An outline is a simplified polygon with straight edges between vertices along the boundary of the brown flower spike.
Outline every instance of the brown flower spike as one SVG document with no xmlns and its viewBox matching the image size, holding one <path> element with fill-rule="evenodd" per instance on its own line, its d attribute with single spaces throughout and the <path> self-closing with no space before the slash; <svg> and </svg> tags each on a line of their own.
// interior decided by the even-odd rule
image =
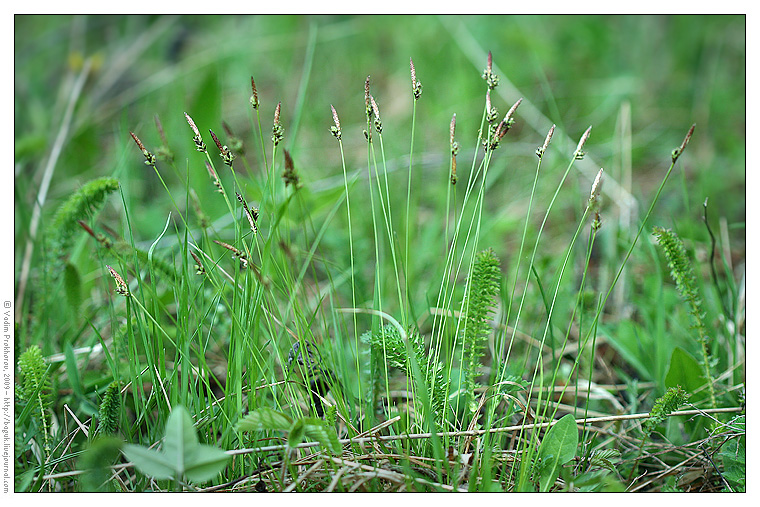
<svg viewBox="0 0 760 507">
<path fill-rule="evenodd" d="M 216 145 L 220 151 L 220 156 L 223 160 L 225 164 L 231 167 L 234 159 L 234 154 L 230 151 L 226 145 L 222 145 L 215 133 L 209 129 L 209 131 Z"/>
<path fill-rule="evenodd" d="M 196 274 L 201 275 L 205 274 L 206 273 L 205 268 L 200 258 L 191 250 L 190 251 L 191 255 L 195 261 L 195 266 Z"/>
<path fill-rule="evenodd" d="M 110 266 L 106 265 L 107 268 L 112 276 L 116 282 L 116 292 L 121 295 L 126 297 L 130 295 L 128 287 L 123 278 Z"/>
<path fill-rule="evenodd" d="M 236 196 L 243 206 L 246 217 L 254 234 L 258 233 L 256 224 L 258 217 L 258 209 L 254 207 L 250 210 L 247 204 L 243 197 L 240 193 L 236 192 Z"/>
<path fill-rule="evenodd" d="M 536 150 L 536 154 L 540 160 L 545 153 L 547 149 L 552 137 L 556 127 L 554 123 L 549 130 L 545 139 L 543 145 Z"/>
<path fill-rule="evenodd" d="M 697 124 L 693 124 L 688 132 L 685 137 L 680 147 L 673 150 L 672 155 L 672 162 L 675 163 L 681 154 L 684 150 L 690 139 Z"/>
<path fill-rule="evenodd" d="M 241 269 L 244 269 L 248 267 L 248 262 L 247 258 L 244 253 L 239 250 L 233 246 L 227 243 L 222 242 L 217 240 L 213 240 L 215 243 L 232 252 L 233 256 L 238 258 L 240 262 Z"/>
<path fill-rule="evenodd" d="M 378 134 L 382 134 L 382 123 L 379 112 L 379 108 L 373 96 L 370 95 L 371 106 L 373 111 L 374 117 L 374 125 L 378 133 Z"/>
<path fill-rule="evenodd" d="M 412 86 L 413 95 L 415 100 L 417 100 L 420 98 L 422 90 L 422 86 L 420 82 L 416 79 L 416 71 L 411 56 L 410 59 L 410 66 Z"/>
<path fill-rule="evenodd" d="M 456 124 L 456 115 L 454 112 L 450 125 L 450 143 L 452 159 L 451 164 L 451 171 L 450 180 L 452 185 L 455 185 L 457 181 L 456 168 L 456 156 L 458 152 L 458 143 L 454 139 Z"/>
<path fill-rule="evenodd" d="M 296 172 L 295 172 L 293 160 L 288 150 L 283 150 L 284 154 L 285 162 L 285 166 L 282 177 L 285 183 L 285 187 L 292 185 L 294 189 L 298 189 L 300 186 L 300 179 Z"/>
<path fill-rule="evenodd" d="M 604 168 L 600 168 L 600 169 L 592 185 L 589 200 L 589 204 L 592 205 L 596 203 L 601 189 L 601 185 Z"/>
<path fill-rule="evenodd" d="M 251 105 L 254 109 L 258 109 L 259 105 L 259 100 L 256 85 L 253 76 L 251 76 L 251 82 L 252 94 L 250 98 L 250 101 Z"/>
<path fill-rule="evenodd" d="M 155 166 L 156 157 L 151 153 L 147 150 L 139 138 L 132 132 L 129 133 L 143 154 L 146 159 L 145 164 L 151 166 Z"/>
<path fill-rule="evenodd" d="M 282 140 L 284 136 L 284 129 L 280 122 L 281 106 L 281 102 L 278 102 L 278 106 L 277 104 L 274 115 L 273 128 L 272 133 L 273 131 L 272 141 L 276 147 Z"/>
<path fill-rule="evenodd" d="M 331 126 L 331 132 L 334 137 L 340 142 L 342 134 L 341 130 L 339 118 L 335 108 L 331 105 L 332 114 L 334 122 L 334 126 Z"/>
<path fill-rule="evenodd" d="M 184 114 L 188 123 L 192 130 L 194 134 L 193 140 L 196 145 L 196 150 L 202 152 L 206 152 L 207 150 L 206 146 L 202 139 L 201 135 L 195 123 L 191 117 L 185 112 Z"/>
<path fill-rule="evenodd" d="M 498 85 L 499 81 L 499 76 L 493 73 L 492 69 L 493 65 L 492 53 L 489 51 L 487 59 L 487 66 L 483 73 L 482 78 L 487 81 L 489 89 L 494 89 Z"/>
<path fill-rule="evenodd" d="M 370 76 L 368 75 L 365 81 L 365 106 L 368 122 L 371 118 L 372 114 L 372 108 L 370 102 Z"/>
<path fill-rule="evenodd" d="M 582 136 L 574 153 L 574 157 L 577 161 L 581 159 L 585 156 L 585 152 L 582 149 L 590 135 L 591 130 L 593 126 L 589 126 Z"/>
</svg>

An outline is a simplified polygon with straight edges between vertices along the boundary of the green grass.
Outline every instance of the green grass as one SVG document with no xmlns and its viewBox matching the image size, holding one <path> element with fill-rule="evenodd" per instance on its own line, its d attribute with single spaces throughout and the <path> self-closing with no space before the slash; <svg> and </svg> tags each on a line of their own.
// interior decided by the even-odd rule
<svg viewBox="0 0 760 507">
<path fill-rule="evenodd" d="M 16 160 L 16 358 L 26 351 L 16 391 L 16 491 L 154 491 L 158 490 L 313 491 L 734 491 L 744 489 L 744 57 L 744 17 L 487 16 L 16 17 Z M 489 94 L 497 113 L 489 119 L 483 75 L 489 50 L 500 82 Z M 661 251 L 652 227 L 670 229 L 680 247 Z M 412 57 L 422 93 L 414 97 L 408 59 Z M 197 126 L 206 151 L 199 151 L 185 112 Z M 553 123 L 557 127 L 543 155 L 535 157 Z M 710 470 L 699 480 L 685 474 L 693 466 Z M 697 125 L 687 147 L 675 154 L 692 124 Z M 283 130 L 272 139 L 275 107 Z M 592 182 L 603 166 L 602 184 L 592 196 Z M 520 98 L 509 123 L 498 123 Z M 252 108 L 251 75 L 255 78 L 257 100 Z M 686 395 L 667 399 L 678 385 Z"/>
</svg>

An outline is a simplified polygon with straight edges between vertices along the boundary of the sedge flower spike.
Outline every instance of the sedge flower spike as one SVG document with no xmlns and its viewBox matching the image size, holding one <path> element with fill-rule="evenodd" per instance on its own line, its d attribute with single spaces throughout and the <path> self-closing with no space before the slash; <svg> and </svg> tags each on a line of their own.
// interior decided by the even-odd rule
<svg viewBox="0 0 760 507">
<path fill-rule="evenodd" d="M 592 205 L 597 202 L 598 197 L 601 190 L 601 185 L 603 173 L 603 168 L 601 168 L 596 176 L 591 189 L 589 200 L 589 204 Z"/>
<path fill-rule="evenodd" d="M 681 154 L 684 150 L 690 139 L 697 124 L 693 124 L 688 132 L 685 137 L 680 147 L 673 150 L 672 155 L 672 162 L 675 163 Z"/>
<path fill-rule="evenodd" d="M 422 90 L 422 86 L 420 82 L 416 79 L 416 70 L 411 57 L 410 58 L 410 67 L 412 86 L 413 95 L 415 100 L 417 100 L 420 98 Z"/>
<path fill-rule="evenodd" d="M 452 185 L 455 185 L 457 181 L 456 168 L 456 156 L 458 152 L 458 143 L 454 139 L 456 124 L 456 115 L 454 112 L 450 125 L 450 143 L 452 159 L 451 164 L 451 169 L 450 180 Z"/>
<path fill-rule="evenodd" d="M 122 277 L 110 266 L 106 265 L 107 268 L 114 279 L 116 283 L 117 287 L 116 288 L 116 292 L 121 295 L 126 297 L 130 295 L 129 291 L 128 286 Z"/>
<path fill-rule="evenodd" d="M 370 95 L 371 106 L 373 111 L 374 117 L 374 125 L 378 133 L 378 134 L 382 134 L 382 123 L 379 112 L 379 108 L 373 96 Z"/>
<path fill-rule="evenodd" d="M 274 117 L 273 126 L 272 133 L 273 131 L 272 140 L 276 147 L 282 140 L 284 136 L 284 129 L 280 122 L 281 106 L 281 102 L 278 102 L 275 110 Z"/>
<path fill-rule="evenodd" d="M 540 160 L 545 153 L 547 149 L 552 137 L 556 127 L 554 123 L 549 130 L 545 139 L 543 145 L 536 150 L 536 154 Z"/>
<path fill-rule="evenodd" d="M 331 132 L 334 137 L 340 142 L 342 134 L 341 130 L 339 118 L 335 108 L 331 105 L 332 114 L 334 122 L 334 126 L 331 126 Z"/>
<path fill-rule="evenodd" d="M 155 166 L 156 158 L 152 153 L 147 150 L 139 138 L 132 132 L 129 133 L 143 154 L 146 159 L 144 164 L 151 166 Z"/>
<path fill-rule="evenodd" d="M 195 123 L 186 111 L 184 114 L 188 123 L 192 130 L 194 134 L 193 140 L 196 146 L 196 150 L 200 152 L 206 152 L 207 150 L 206 146 L 202 139 L 201 135 Z"/>
<path fill-rule="evenodd" d="M 583 159 L 585 152 L 583 151 L 583 147 L 588 139 L 592 128 L 592 126 L 589 126 L 582 136 L 580 140 L 574 153 L 574 158 L 577 160 Z"/>
<path fill-rule="evenodd" d="M 256 85 L 253 76 L 251 76 L 251 82 L 252 94 L 250 98 L 250 103 L 253 108 L 254 109 L 258 109 L 259 105 L 259 100 Z"/>
</svg>

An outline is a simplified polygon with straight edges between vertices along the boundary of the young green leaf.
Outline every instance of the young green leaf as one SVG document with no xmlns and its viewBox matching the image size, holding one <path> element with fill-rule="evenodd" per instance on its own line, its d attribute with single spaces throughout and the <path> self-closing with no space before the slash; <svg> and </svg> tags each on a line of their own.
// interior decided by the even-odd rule
<svg viewBox="0 0 760 507">
<path fill-rule="evenodd" d="M 184 476 L 192 482 L 202 482 L 210 479 L 223 470 L 229 458 L 227 454 L 217 448 L 199 443 L 191 417 L 185 408 L 177 405 L 172 411 L 167 422 L 162 452 L 135 445 L 126 445 L 123 451 L 126 457 L 131 460 L 140 471 L 157 479 L 178 478 Z"/>
<path fill-rule="evenodd" d="M 334 454 L 339 454 L 341 450 L 341 446 L 334 428 L 327 425 L 323 420 L 311 417 L 313 418 L 303 418 L 306 436 L 311 441 L 317 441 L 327 450 Z"/>
<path fill-rule="evenodd" d="M 549 491 L 559 474 L 560 467 L 574 457 L 578 441 L 578 431 L 575 420 L 571 414 L 567 414 L 549 429 L 540 446 L 538 456 L 541 461 L 539 488 L 541 492 Z"/>
<path fill-rule="evenodd" d="M 185 476 L 192 482 L 202 482 L 211 479 L 223 470 L 226 466 L 230 456 L 220 449 L 211 446 L 203 445 L 199 445 L 189 453 L 184 462 L 185 470 Z"/>
<path fill-rule="evenodd" d="M 293 423 L 292 419 L 287 414 L 264 407 L 255 410 L 246 415 L 238 424 L 239 431 L 270 430 L 277 430 L 286 431 L 290 429 Z"/>
<path fill-rule="evenodd" d="M 133 462 L 136 468 L 144 474 L 159 480 L 172 478 L 176 472 L 172 465 L 163 452 L 138 445 L 132 444 L 126 444 L 121 451 L 129 461 Z"/>
</svg>

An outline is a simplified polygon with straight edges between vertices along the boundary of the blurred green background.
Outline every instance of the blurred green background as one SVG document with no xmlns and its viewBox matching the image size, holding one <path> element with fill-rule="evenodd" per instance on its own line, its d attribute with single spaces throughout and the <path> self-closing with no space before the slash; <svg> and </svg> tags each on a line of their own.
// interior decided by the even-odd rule
<svg viewBox="0 0 760 507">
<path fill-rule="evenodd" d="M 332 103 L 341 117 L 348 169 L 366 167 L 363 79 L 369 74 L 385 125 L 384 142 L 390 170 L 407 167 L 412 111 L 408 60 L 412 56 L 424 91 L 418 104 L 415 146 L 415 184 L 421 216 L 443 198 L 444 185 L 426 188 L 429 179 L 447 177 L 450 115 L 457 113 L 457 137 L 463 152 L 459 159 L 460 179 L 467 176 L 483 107 L 485 56 L 490 49 L 502 81 L 492 100 L 502 116 L 517 98 L 525 97 L 506 148 L 498 151 L 490 179 L 492 222 L 484 240 L 496 243 L 497 250 L 509 250 L 516 239 L 503 236 L 522 219 L 535 168 L 535 152 L 552 121 L 560 129 L 546 158 L 539 193 L 550 196 L 582 132 L 591 124 L 594 130 L 587 146 L 586 175 L 575 171 L 569 181 L 578 198 L 562 205 L 568 214 L 579 217 L 594 171 L 600 165 L 614 181 L 631 180 L 631 191 L 644 210 L 690 124 L 697 123 L 695 135 L 657 209 L 660 225 L 693 224 L 694 234 L 703 240 L 704 228 L 699 224 L 704 198 L 709 196 L 712 217 L 727 217 L 733 250 L 743 257 L 745 201 L 745 17 L 733 16 L 15 16 L 15 100 L 16 248 L 26 239 L 31 206 L 46 158 L 60 123 L 71 84 L 87 58 L 94 67 L 75 110 L 72 128 L 55 171 L 45 210 L 52 210 L 78 186 L 96 176 L 114 174 L 121 180 L 129 206 L 141 206 L 135 218 L 139 239 L 155 238 L 164 225 L 169 204 L 152 171 L 144 165 L 127 132 L 134 130 L 151 150 L 161 145 L 153 118 L 159 115 L 181 171 L 194 149 L 182 112 L 189 112 L 204 133 L 209 128 L 222 133 L 222 120 L 245 142 L 253 172 L 261 171 L 260 149 L 249 119 L 250 75 L 258 85 L 265 136 L 277 101 L 282 101 L 286 144 L 307 187 L 316 192 L 342 188 L 340 153 L 330 133 Z M 205 168 L 192 166 L 193 178 L 205 178 Z M 212 185 L 195 185 L 201 192 L 214 193 Z M 183 187 L 179 178 L 167 178 L 171 186 Z M 399 185 L 406 182 L 406 171 L 399 171 Z M 227 210 L 210 210 L 215 219 Z"/>
</svg>

